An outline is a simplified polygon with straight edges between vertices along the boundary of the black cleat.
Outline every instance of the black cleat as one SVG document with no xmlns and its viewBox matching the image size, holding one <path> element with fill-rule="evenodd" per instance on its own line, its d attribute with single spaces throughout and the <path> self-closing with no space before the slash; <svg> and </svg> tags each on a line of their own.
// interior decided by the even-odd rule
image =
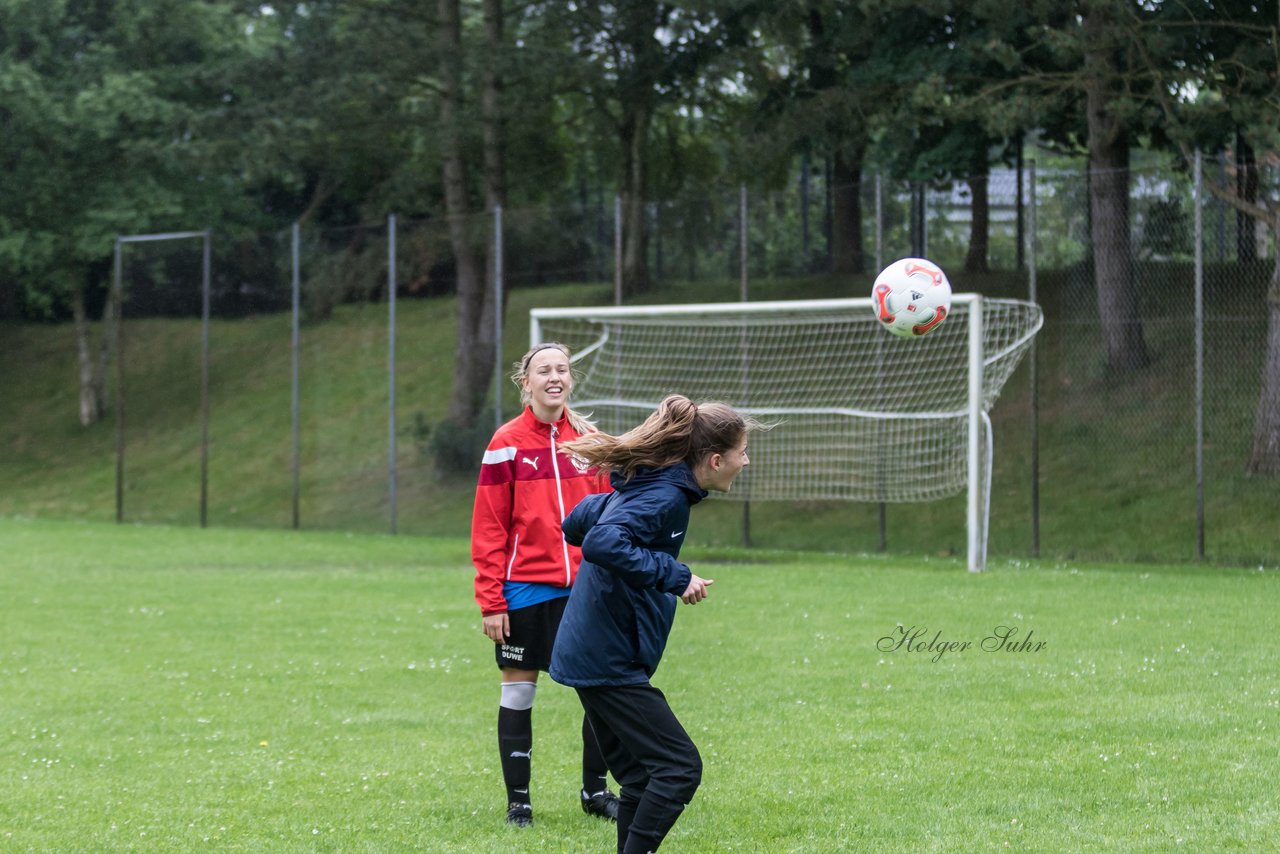
<svg viewBox="0 0 1280 854">
<path fill-rule="evenodd" d="M 527 827 L 533 824 L 531 804 L 523 803 L 511 802 L 508 809 L 506 821 L 508 825 L 519 827 Z"/>
<path fill-rule="evenodd" d="M 618 813 L 618 799 L 613 793 L 607 789 L 588 795 L 584 789 L 580 793 L 581 803 L 584 813 L 616 822 Z"/>
</svg>

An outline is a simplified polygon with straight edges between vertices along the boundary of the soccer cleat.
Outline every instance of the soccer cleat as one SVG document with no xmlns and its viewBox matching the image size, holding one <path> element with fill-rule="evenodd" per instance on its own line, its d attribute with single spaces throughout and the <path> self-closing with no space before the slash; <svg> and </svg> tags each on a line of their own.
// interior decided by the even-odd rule
<svg viewBox="0 0 1280 854">
<path fill-rule="evenodd" d="M 519 827 L 526 827 L 531 826 L 533 822 L 531 805 L 526 803 L 511 802 L 508 809 L 506 821 L 508 825 Z"/>
<path fill-rule="evenodd" d="M 606 789 L 590 795 L 584 790 L 580 791 L 581 804 L 585 813 L 616 822 L 618 813 L 618 798 L 610 791 Z"/>
</svg>

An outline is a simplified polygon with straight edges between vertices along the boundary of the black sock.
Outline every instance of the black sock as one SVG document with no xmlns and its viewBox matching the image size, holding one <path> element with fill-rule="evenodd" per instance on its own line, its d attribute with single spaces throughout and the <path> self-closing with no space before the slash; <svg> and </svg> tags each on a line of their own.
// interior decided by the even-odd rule
<svg viewBox="0 0 1280 854">
<path fill-rule="evenodd" d="M 530 757 L 532 746 L 531 709 L 515 710 L 500 706 L 498 720 L 498 737 L 502 770 L 509 803 L 530 803 L 529 787 L 530 775 Z"/>
<path fill-rule="evenodd" d="M 639 804 L 639 798 L 634 790 L 620 785 L 619 794 L 619 808 L 617 818 L 617 845 L 616 850 L 618 854 L 623 854 L 624 848 L 629 835 L 630 827 Z"/>
<path fill-rule="evenodd" d="M 630 833 L 621 854 L 650 854 L 657 851 L 662 840 L 655 840 L 641 836 L 635 833 Z"/>
<path fill-rule="evenodd" d="M 595 734 L 585 714 L 582 726 L 583 747 L 582 788 L 587 795 L 592 795 L 607 789 L 607 767 Z"/>
</svg>

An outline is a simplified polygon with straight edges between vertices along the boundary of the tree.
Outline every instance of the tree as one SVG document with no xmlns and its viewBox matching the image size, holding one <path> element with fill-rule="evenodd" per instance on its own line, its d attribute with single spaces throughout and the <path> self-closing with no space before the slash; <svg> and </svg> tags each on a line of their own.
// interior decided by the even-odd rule
<svg viewBox="0 0 1280 854">
<path fill-rule="evenodd" d="M 1234 147 L 1247 153 L 1237 163 L 1237 175 L 1220 178 L 1207 169 L 1201 176 L 1208 191 L 1234 208 L 1247 223 L 1256 220 L 1267 224 L 1275 245 L 1280 250 L 1280 205 L 1258 192 L 1258 169 L 1251 152 L 1280 152 L 1280 60 L 1274 51 L 1280 35 L 1280 11 L 1275 4 L 1225 0 L 1211 4 L 1163 4 L 1149 21 L 1133 15 L 1128 20 L 1135 66 L 1140 72 L 1136 89 L 1162 118 L 1162 136 L 1179 151 L 1188 169 L 1194 169 L 1197 151 Z M 1262 376 L 1246 472 L 1257 475 L 1280 475 L 1280 260 L 1273 261 L 1266 301 L 1268 310 Z M 1251 263 L 1254 259 L 1252 246 L 1240 256 L 1239 263 Z"/>
<path fill-rule="evenodd" d="M 393 210 L 408 214 L 417 210 L 396 192 L 405 182 L 401 170 L 409 159 L 411 122 L 406 121 L 402 106 L 416 66 L 401 58 L 410 55 L 419 63 L 432 61 L 422 49 L 428 30 L 392 2 L 343 3 L 338 0 L 312 0 L 308 2 L 261 4 L 248 2 L 247 49 L 227 71 L 226 108 L 206 114 L 215 125 L 205 134 L 218 145 L 216 168 L 243 177 L 246 210 L 235 218 L 262 227 L 280 227 L 291 222 L 347 226 L 355 222 L 380 220 Z"/>
<path fill-rule="evenodd" d="M 453 384 L 445 420 L 446 429 L 465 435 L 473 434 L 494 366 L 494 329 L 498 308 L 490 256 L 491 240 L 480 244 L 472 233 L 473 216 L 467 172 L 468 162 L 461 112 L 468 98 L 464 89 L 462 24 L 460 0 L 438 0 L 440 81 L 440 119 L 442 135 L 442 165 L 447 219 L 456 268 L 458 301 L 458 328 Z M 506 192 L 501 93 L 503 84 L 498 72 L 504 47 L 501 5 L 495 0 L 486 0 L 484 11 L 484 52 L 489 61 L 482 78 L 480 99 L 483 128 L 484 204 L 488 214 L 503 203 Z M 462 454 L 442 456 L 443 464 L 462 463 Z M 473 463 L 469 456 L 465 462 L 468 470 Z"/>
<path fill-rule="evenodd" d="M 681 4 L 644 0 L 630 0 L 615 4 L 541 4 L 540 13 L 560 33 L 571 50 L 571 73 L 565 80 L 564 93 L 581 97 L 617 140 L 617 173 L 622 219 L 622 289 L 625 294 L 640 293 L 650 285 L 647 263 L 649 232 L 645 214 L 651 184 L 651 133 L 661 113 L 669 110 L 696 112 L 703 97 L 714 97 L 715 64 L 747 41 L 747 25 L 755 12 L 754 3 L 737 0 L 708 0 Z"/>
<path fill-rule="evenodd" d="M 1014 165 L 1026 125 L 1037 121 L 1009 90 L 1000 90 L 998 96 L 989 91 L 993 84 L 1016 77 L 1019 55 L 1030 47 L 1026 31 L 1032 20 L 1026 7 L 1005 5 L 996 17 L 984 17 L 982 7 L 964 3 L 945 6 L 924 18 L 912 7 L 912 30 L 926 34 L 912 57 L 927 72 L 893 121 L 914 129 L 913 137 L 897 151 L 899 159 L 913 161 L 905 170 L 914 180 L 938 183 L 966 182 L 970 190 L 970 234 L 963 269 L 967 273 L 989 272 L 990 218 L 989 179 L 992 162 Z"/>
<path fill-rule="evenodd" d="M 1130 129 L 1125 116 L 1122 92 L 1125 87 L 1124 41 L 1116 37 L 1124 32 L 1108 0 L 1086 7 L 1081 32 L 1084 50 L 1083 81 L 1088 132 L 1088 175 L 1095 286 L 1108 366 L 1114 372 L 1147 367 L 1151 358 L 1145 343 L 1133 271 L 1129 211 L 1129 163 Z"/>
<path fill-rule="evenodd" d="M 1280 259 L 1274 266 L 1267 295 L 1268 321 L 1263 363 L 1262 383 L 1256 408 L 1253 440 L 1246 470 L 1253 475 L 1280 475 Z M 1274 246 L 1280 246 L 1280 217 L 1273 211 L 1270 219 Z"/>
<path fill-rule="evenodd" d="M 327 0 L 295 6 L 319 35 L 309 35 L 296 62 L 310 60 L 321 64 L 323 114 L 310 114 L 318 130 L 302 164 L 307 186 L 315 187 L 311 211 L 323 200 L 320 189 L 352 193 L 366 214 L 405 213 L 440 219 L 447 229 L 457 301 L 457 329 L 452 384 L 443 422 L 433 439 L 438 464 L 446 471 L 473 471 L 476 447 L 489 434 L 480 417 L 495 367 L 495 326 L 503 308 L 498 301 L 494 267 L 493 214 L 511 195 L 508 164 L 513 126 L 517 140 L 518 174 L 529 176 L 517 188 L 522 200 L 536 197 L 555 184 L 556 136 L 548 87 L 560 60 L 537 31 L 541 21 L 529 14 L 518 17 L 519 39 L 539 55 L 522 61 L 500 0 L 484 0 L 478 5 L 446 0 L 425 5 L 411 0 L 366 0 L 356 5 Z M 362 153 L 366 133 L 371 136 L 367 171 L 334 152 Z M 518 98 L 508 96 L 505 85 L 514 76 L 523 87 Z M 328 59 L 311 47 L 331 45 Z M 367 116 L 360 109 L 365 102 L 374 105 Z"/>
<path fill-rule="evenodd" d="M 0 0 L 0 90 L 5 133 L 0 143 L 0 164 L 9 186 L 21 189 L 0 195 L 0 266 L 19 282 L 26 313 L 54 317 L 73 314 L 80 368 L 80 422 L 91 425 L 103 412 L 111 330 L 104 329 L 101 347 L 93 347 L 90 304 L 105 297 L 104 319 L 114 315 L 105 284 L 113 240 L 118 234 L 205 224 L 210 212 L 227 207 L 228 185 L 221 181 L 199 182 L 208 153 L 199 134 L 200 112 L 221 103 L 217 70 L 221 62 L 241 48 L 239 18 L 228 3 L 194 4 L 171 0 L 135 5 L 104 2 L 58 3 L 35 0 Z"/>
<path fill-rule="evenodd" d="M 749 118 L 753 171 L 765 151 L 776 157 L 784 155 L 821 156 L 830 162 L 829 196 L 831 220 L 828 258 L 832 272 L 857 274 L 865 269 L 861 198 L 865 159 L 875 126 L 874 118 L 883 112 L 890 84 L 883 74 L 884 69 L 870 62 L 880 34 L 879 22 L 860 5 L 820 0 L 772 5 L 762 19 L 758 46 L 759 58 L 749 69 L 758 101 Z"/>
<path fill-rule="evenodd" d="M 1280 475 L 1280 205 L 1258 193 L 1258 170 L 1252 151 L 1280 152 L 1280 61 L 1274 49 L 1280 41 L 1280 9 L 1275 2 L 1257 4 L 1230 0 L 1198 9 L 1202 17 L 1190 19 L 1188 27 L 1205 49 L 1196 52 L 1193 68 L 1196 98 L 1174 101 L 1168 93 L 1189 91 L 1189 87 L 1171 87 L 1167 77 L 1157 89 L 1167 116 L 1172 118 L 1173 133 L 1187 162 L 1194 164 L 1193 143 L 1225 125 L 1234 128 L 1239 150 L 1248 151 L 1235 182 L 1221 183 L 1208 175 L 1208 190 L 1231 205 L 1248 221 L 1257 220 L 1266 223 L 1271 234 L 1274 258 L 1266 300 L 1268 310 L 1262 377 L 1255 413 L 1252 444 L 1245 471 L 1255 475 Z M 1252 245 L 1240 261 L 1253 261 Z"/>
<path fill-rule="evenodd" d="M 1149 364 L 1133 271 L 1129 221 L 1129 149 L 1134 140 L 1152 132 L 1154 119 L 1145 92 L 1134 91 L 1136 57 L 1145 42 L 1159 37 L 1156 27 L 1133 27 L 1153 14 L 1123 0 L 1085 0 L 1064 4 L 1050 1 L 1027 3 L 1017 31 L 992 24 L 990 53 L 1015 62 L 1010 74 L 978 89 L 976 102 L 998 96 L 1007 130 L 1016 131 L 1033 125 L 1020 120 L 1015 127 L 1008 119 L 1016 115 L 1037 117 L 1045 139 L 1069 150 L 1083 150 L 1088 159 L 1091 243 L 1094 281 L 1108 369 L 1119 372 L 1139 369 Z M 1000 3 L 981 4 L 979 13 L 990 23 L 1009 13 Z"/>
<path fill-rule="evenodd" d="M 796 151 L 822 150 L 832 159 L 833 187 L 832 269 L 840 273 L 863 270 L 861 191 L 865 159 L 899 180 L 938 185 L 965 179 L 973 188 L 971 241 L 966 269 L 973 273 L 987 268 L 988 218 L 985 183 L 992 157 L 1000 152 L 1001 134 L 1016 137 L 1019 127 L 1006 128 L 1009 109 L 993 97 L 977 98 L 976 93 L 994 81 L 1007 79 L 1017 67 L 1017 56 L 989 50 L 1000 38 L 1020 47 L 1025 40 L 1018 31 L 1025 14 L 1004 4 L 998 17 L 982 18 L 965 3 L 920 4 L 901 0 L 854 4 L 810 0 L 777 5 L 768 16 L 768 37 L 781 47 L 767 51 L 769 75 L 761 75 L 765 94 L 761 121 L 765 132 L 792 138 Z"/>
</svg>

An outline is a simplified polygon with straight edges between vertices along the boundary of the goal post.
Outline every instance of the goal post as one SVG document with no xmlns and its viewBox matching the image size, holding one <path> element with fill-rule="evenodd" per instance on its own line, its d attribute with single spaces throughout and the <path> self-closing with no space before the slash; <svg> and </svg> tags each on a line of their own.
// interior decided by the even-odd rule
<svg viewBox="0 0 1280 854">
<path fill-rule="evenodd" d="M 728 500 L 844 500 L 866 502 L 917 502 L 966 494 L 968 568 L 976 572 L 985 566 L 992 440 L 988 412 L 1044 321 L 1040 307 L 1030 302 L 955 293 L 949 320 L 924 337 L 910 340 L 887 334 L 875 319 L 871 298 L 532 309 L 529 333 L 533 344 L 556 340 L 570 347 L 578 377 L 573 406 L 587 413 L 608 433 L 624 432 L 647 416 L 667 393 L 681 393 L 695 400 L 717 399 L 779 427 L 752 439 L 759 459 L 741 476 Z"/>
</svg>

